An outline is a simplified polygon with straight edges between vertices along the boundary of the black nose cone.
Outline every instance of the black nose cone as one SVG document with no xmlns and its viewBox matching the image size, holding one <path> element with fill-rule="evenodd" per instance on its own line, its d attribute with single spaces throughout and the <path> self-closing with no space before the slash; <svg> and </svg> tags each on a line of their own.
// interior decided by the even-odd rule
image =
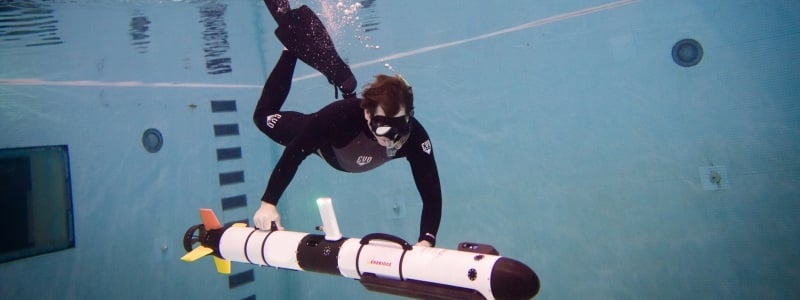
<svg viewBox="0 0 800 300">
<path fill-rule="evenodd" d="M 491 276 L 490 283 L 493 296 L 497 299 L 531 299 L 537 294 L 540 288 L 540 282 L 538 277 L 533 270 L 521 262 L 505 257 L 501 257 L 494 265 Z"/>
</svg>

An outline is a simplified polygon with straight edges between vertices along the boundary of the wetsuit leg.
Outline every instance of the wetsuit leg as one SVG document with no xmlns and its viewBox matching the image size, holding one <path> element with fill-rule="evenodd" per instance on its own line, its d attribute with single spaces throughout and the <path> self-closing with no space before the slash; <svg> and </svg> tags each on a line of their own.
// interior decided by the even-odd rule
<svg viewBox="0 0 800 300">
<path fill-rule="evenodd" d="M 281 55 L 276 65 L 268 77 L 262 90 L 261 96 L 257 104 L 254 112 L 253 119 L 257 127 L 265 134 L 273 140 L 278 143 L 285 146 L 304 128 L 309 118 L 308 115 L 297 112 L 280 110 L 286 99 L 290 90 L 294 70 L 298 59 L 288 51 L 284 50 Z"/>
<path fill-rule="evenodd" d="M 310 8 L 305 5 L 295 9 L 291 9 L 287 0 L 263 0 L 266 6 L 278 25 L 275 34 L 285 47 L 301 60 L 310 66 L 319 71 L 337 88 L 342 91 L 345 98 L 354 97 L 357 82 L 350 68 L 339 56 L 329 35 L 322 22 Z"/>
<path fill-rule="evenodd" d="M 355 96 L 355 90 L 357 82 L 350 68 L 339 55 L 327 31 L 322 22 L 308 6 L 303 5 L 298 8 L 285 11 L 278 3 L 267 0 L 267 5 L 279 25 L 275 32 L 276 36 L 289 51 L 305 63 L 320 72 L 343 93 L 346 98 Z"/>
<path fill-rule="evenodd" d="M 266 6 L 273 17 L 280 26 L 284 25 L 286 20 L 285 15 L 289 12 L 290 8 L 288 0 L 264 0 Z"/>
</svg>

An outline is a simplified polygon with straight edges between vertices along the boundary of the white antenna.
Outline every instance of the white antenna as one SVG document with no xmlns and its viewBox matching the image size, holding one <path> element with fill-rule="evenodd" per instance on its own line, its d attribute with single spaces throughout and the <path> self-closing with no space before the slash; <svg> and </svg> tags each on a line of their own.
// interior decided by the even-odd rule
<svg viewBox="0 0 800 300">
<path fill-rule="evenodd" d="M 342 237 L 335 214 L 331 198 L 326 197 L 322 197 L 317 199 L 317 203 L 320 213 L 321 218 L 323 223 L 322 228 L 325 234 L 325 239 L 329 241 L 339 241 Z"/>
</svg>

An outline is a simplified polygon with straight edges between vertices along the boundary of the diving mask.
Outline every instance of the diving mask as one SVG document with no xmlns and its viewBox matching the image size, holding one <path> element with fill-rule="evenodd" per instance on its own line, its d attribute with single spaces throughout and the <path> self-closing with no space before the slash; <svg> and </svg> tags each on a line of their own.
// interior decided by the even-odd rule
<svg viewBox="0 0 800 300">
<path fill-rule="evenodd" d="M 388 138 L 394 143 L 396 143 L 404 137 L 409 135 L 411 130 L 410 116 L 390 117 L 377 115 L 379 116 L 372 116 L 370 120 L 370 128 L 376 136 Z"/>
</svg>

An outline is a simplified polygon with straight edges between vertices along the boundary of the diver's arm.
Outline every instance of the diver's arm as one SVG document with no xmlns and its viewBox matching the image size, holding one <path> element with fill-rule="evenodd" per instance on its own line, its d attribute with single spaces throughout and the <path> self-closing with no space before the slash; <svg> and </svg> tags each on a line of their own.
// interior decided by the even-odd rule
<svg viewBox="0 0 800 300">
<path fill-rule="evenodd" d="M 291 182 L 303 160 L 311 154 L 316 153 L 319 148 L 325 145 L 330 145 L 334 139 L 338 138 L 337 131 L 342 129 L 344 123 L 349 121 L 345 118 L 346 114 L 341 111 L 345 102 L 337 101 L 326 106 L 309 116 L 310 120 L 303 130 L 303 132 L 287 144 L 272 172 L 265 191 L 261 200 L 276 206 L 282 194 Z"/>
<path fill-rule="evenodd" d="M 411 167 L 413 177 L 422 200 L 423 205 L 420 222 L 420 231 L 418 241 L 428 241 L 433 247 L 436 242 L 436 235 L 438 231 L 441 219 L 442 209 L 442 198 L 441 187 L 438 172 L 430 142 L 425 133 L 424 141 L 404 145 L 404 147 L 409 147 L 407 157 Z M 422 129 L 415 126 L 415 130 Z"/>
<path fill-rule="evenodd" d="M 283 193 L 290 183 L 295 175 L 298 168 L 304 159 L 314 151 L 314 147 L 313 134 L 305 133 L 292 141 L 283 152 L 272 172 L 265 191 L 261 199 L 262 201 L 276 206 Z"/>
</svg>

